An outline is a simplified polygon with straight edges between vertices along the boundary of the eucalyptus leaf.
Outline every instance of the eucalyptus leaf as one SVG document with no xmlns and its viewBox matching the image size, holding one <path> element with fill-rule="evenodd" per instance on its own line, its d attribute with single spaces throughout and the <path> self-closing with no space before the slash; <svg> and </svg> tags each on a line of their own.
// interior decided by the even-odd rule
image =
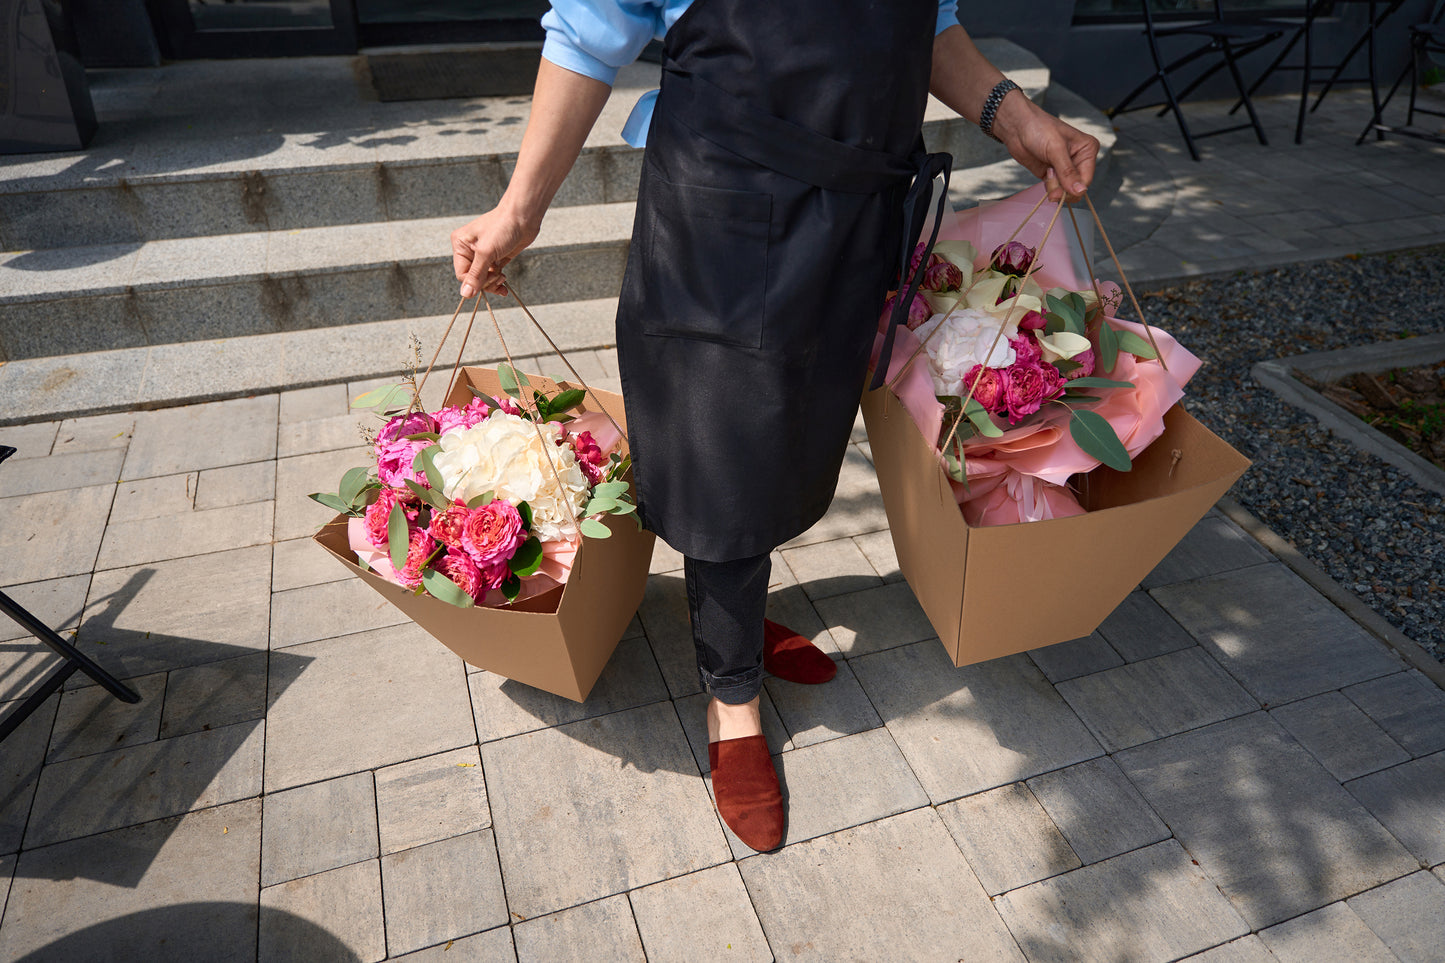
<svg viewBox="0 0 1445 963">
<path fill-rule="evenodd" d="M 1070 426 L 1071 436 L 1081 449 L 1107 466 L 1119 471 L 1129 471 L 1132 466 L 1128 453 L 1118 438 L 1113 428 L 1105 418 L 1096 412 L 1088 410 L 1074 410 L 1071 415 Z"/>
<path fill-rule="evenodd" d="M 630 502 L 619 502 L 617 507 L 613 508 L 610 513 L 616 515 L 623 515 L 632 513 L 636 511 L 636 505 Z"/>
<path fill-rule="evenodd" d="M 1081 403 L 1097 403 L 1103 400 L 1101 397 L 1087 394 L 1081 392 L 1077 393 L 1066 390 L 1059 399 L 1066 402 Z"/>
<path fill-rule="evenodd" d="M 1065 331 L 1080 336 L 1086 336 L 1085 322 L 1082 316 L 1078 314 L 1073 314 L 1066 317 Z"/>
<path fill-rule="evenodd" d="M 1046 323 L 1043 329 L 1046 335 L 1056 334 L 1067 330 L 1068 326 L 1067 320 L 1062 316 L 1056 313 L 1050 313 L 1045 316 Z"/>
<path fill-rule="evenodd" d="M 497 400 L 488 394 L 468 384 L 468 388 L 473 396 L 483 401 L 491 409 L 498 410 L 502 407 Z"/>
<path fill-rule="evenodd" d="M 1117 363 L 1119 347 L 1118 333 L 1109 324 L 1105 323 L 1099 326 L 1098 333 L 1099 354 L 1097 371 L 1112 372 Z"/>
<path fill-rule="evenodd" d="M 489 490 L 474 497 L 465 504 L 468 509 L 476 509 L 485 506 L 495 499 L 495 493 Z"/>
<path fill-rule="evenodd" d="M 323 492 L 321 493 L 310 493 L 308 497 L 329 508 L 339 513 L 356 516 L 361 513 L 358 510 L 332 493 Z"/>
<path fill-rule="evenodd" d="M 421 461 L 421 466 L 427 478 L 428 483 L 432 489 L 440 493 L 445 487 L 444 479 L 439 469 L 435 466 L 434 459 L 436 454 L 441 450 L 439 445 L 433 445 L 423 449 L 419 454 Z"/>
<path fill-rule="evenodd" d="M 599 520 L 592 518 L 583 518 L 579 525 L 580 530 L 584 536 L 599 538 L 609 538 L 611 533 L 609 528 Z"/>
<path fill-rule="evenodd" d="M 976 400 L 970 400 L 965 409 L 965 413 L 969 420 L 980 433 L 988 437 L 1001 437 L 1004 431 L 994 424 L 987 410 Z"/>
<path fill-rule="evenodd" d="M 351 403 L 352 409 L 360 409 L 371 408 L 381 411 L 385 411 L 398 406 L 410 404 L 413 396 L 410 387 L 406 385 L 390 385 L 368 391 L 354 399 Z"/>
<path fill-rule="evenodd" d="M 535 537 L 531 537 L 524 542 L 518 548 L 508 563 L 510 569 L 518 578 L 526 578 L 536 573 L 540 567 L 543 557 L 543 552 L 540 540 Z"/>
<path fill-rule="evenodd" d="M 340 483 L 338 494 L 341 500 L 350 506 L 354 506 L 358 498 L 366 488 L 369 478 L 368 468 L 363 467 L 357 467 L 349 470 L 344 474 Z"/>
<path fill-rule="evenodd" d="M 406 487 L 433 508 L 443 512 L 452 506 L 445 497 L 437 490 L 428 488 L 410 479 L 403 479 Z"/>
<path fill-rule="evenodd" d="M 1069 388 L 1119 388 L 1134 387 L 1133 382 L 1115 380 L 1091 376 L 1075 378 L 1067 384 Z"/>
<path fill-rule="evenodd" d="M 497 369 L 500 385 L 507 394 L 519 401 L 523 399 L 522 387 L 530 387 L 531 385 L 525 374 L 517 371 L 509 364 L 505 363 L 498 365 Z"/>
<path fill-rule="evenodd" d="M 427 440 L 428 441 L 439 441 L 440 435 L 435 432 L 420 432 L 405 436 L 402 440 L 413 441 Z"/>
<path fill-rule="evenodd" d="M 1157 359 L 1157 353 L 1147 340 L 1129 330 L 1119 330 L 1114 332 L 1118 341 L 1119 349 L 1143 359 Z"/>
<path fill-rule="evenodd" d="M 474 607 L 475 601 L 469 594 L 443 573 L 429 568 L 422 575 L 423 586 L 434 597 L 442 601 L 460 608 Z"/>
<path fill-rule="evenodd" d="M 568 411 L 585 401 L 586 393 L 580 389 L 568 389 L 557 394 L 550 402 L 550 408 L 552 412 L 557 413 Z"/>
<path fill-rule="evenodd" d="M 620 503 L 614 499 L 610 498 L 594 498 L 583 508 L 583 514 L 588 515 L 592 515 L 611 512 L 615 510 Z"/>
<path fill-rule="evenodd" d="M 628 483 L 624 481 L 613 481 L 600 483 L 593 488 L 592 493 L 594 497 L 598 497 L 615 498 L 628 492 L 630 487 Z"/>
<path fill-rule="evenodd" d="M 408 523 L 401 504 L 394 504 L 389 514 L 387 527 L 388 539 L 388 554 L 395 570 L 399 573 L 404 569 L 410 545 Z"/>
</svg>

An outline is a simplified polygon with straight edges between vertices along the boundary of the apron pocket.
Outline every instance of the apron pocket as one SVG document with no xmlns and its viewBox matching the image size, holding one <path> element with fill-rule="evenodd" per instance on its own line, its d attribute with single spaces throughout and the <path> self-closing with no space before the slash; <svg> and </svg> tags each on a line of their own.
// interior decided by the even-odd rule
<svg viewBox="0 0 1445 963">
<path fill-rule="evenodd" d="M 674 184 L 652 170 L 645 170 L 641 202 L 648 210 L 643 248 L 646 256 L 642 300 L 642 329 L 646 335 L 699 339 L 757 349 L 762 346 L 765 311 L 772 196 L 766 193 Z"/>
</svg>

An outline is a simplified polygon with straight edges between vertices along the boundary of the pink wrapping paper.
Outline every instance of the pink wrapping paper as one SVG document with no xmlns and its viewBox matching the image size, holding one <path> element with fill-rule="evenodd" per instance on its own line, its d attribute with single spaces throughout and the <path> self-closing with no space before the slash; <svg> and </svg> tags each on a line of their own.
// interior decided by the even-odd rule
<svg viewBox="0 0 1445 963">
<path fill-rule="evenodd" d="M 1011 524 L 1081 514 L 1085 511 L 1065 486 L 1071 476 L 1099 467 L 1100 463 L 1080 449 L 1069 434 L 1067 412 L 1056 408 L 1057 413 L 1032 424 L 1007 430 L 1001 438 L 974 437 L 964 443 L 967 486 L 949 480 L 968 524 L 976 526 Z M 1134 383 L 1135 389 L 1108 390 L 1092 409 L 1108 420 L 1132 458 L 1163 433 L 1163 414 L 1183 397 L 1183 387 L 1200 367 L 1200 360 L 1159 329 L 1107 316 L 1106 323 L 1154 342 L 1164 363 L 1121 353 L 1113 372 L 1095 371 L 1095 375 Z M 1046 242 L 1039 246 L 1054 208 L 1047 200 L 1014 238 L 1038 250 L 1039 266 L 1032 277 L 1044 289 L 1090 290 L 1084 253 L 1077 251 L 1067 212 L 1062 212 Z M 974 270 L 986 267 L 994 249 L 1007 240 L 1045 191 L 1042 183 L 1013 196 L 944 219 L 939 240 L 967 240 L 980 252 Z M 890 361 L 888 379 L 899 378 L 893 390 L 926 438 L 936 445 L 943 429 L 944 408 L 935 395 L 925 352 L 904 368 L 920 344 L 917 336 L 900 326 Z M 1118 287 L 1103 281 L 1099 285 L 1106 299 L 1116 295 Z M 876 337 L 872 359 L 876 365 L 884 336 Z"/>
</svg>

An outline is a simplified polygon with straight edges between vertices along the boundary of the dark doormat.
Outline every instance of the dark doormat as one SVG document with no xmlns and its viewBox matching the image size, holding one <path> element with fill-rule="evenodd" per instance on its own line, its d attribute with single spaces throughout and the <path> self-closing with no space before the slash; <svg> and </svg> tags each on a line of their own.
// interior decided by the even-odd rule
<svg viewBox="0 0 1445 963">
<path fill-rule="evenodd" d="M 542 43 L 494 43 L 480 44 L 424 46 L 362 50 L 380 101 L 388 101 L 530 95 L 533 90 L 542 48 Z"/>
</svg>

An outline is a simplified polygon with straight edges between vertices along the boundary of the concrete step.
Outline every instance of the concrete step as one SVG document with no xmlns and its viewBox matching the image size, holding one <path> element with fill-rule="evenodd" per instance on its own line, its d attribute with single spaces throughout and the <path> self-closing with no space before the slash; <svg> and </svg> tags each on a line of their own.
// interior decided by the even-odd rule
<svg viewBox="0 0 1445 963">
<path fill-rule="evenodd" d="M 90 149 L 82 152 L 0 158 L 0 251 L 16 251 L 446 217 L 467 218 L 494 205 L 510 176 L 530 108 L 530 98 L 506 97 L 378 103 L 360 71 L 359 57 L 173 63 L 157 69 L 92 71 L 92 92 L 102 127 Z M 610 203 L 634 198 L 642 154 L 621 141 L 620 129 L 640 94 L 657 85 L 659 67 L 635 63 L 624 70 L 556 204 L 560 206 Z M 1000 147 L 935 100 L 930 102 L 924 132 L 933 148 L 951 151 L 960 169 L 1001 159 Z M 1029 52 L 1008 41 L 983 39 L 978 45 L 1035 99 L 1043 98 L 1050 82 L 1048 69 Z"/>
<path fill-rule="evenodd" d="M 0 366 L 0 426 L 110 412 L 162 407 L 323 385 L 398 378 L 413 334 L 421 342 L 423 366 L 435 351 L 452 315 L 385 321 L 13 361 Z M 532 311 L 587 381 L 617 391 L 615 363 L 608 352 L 614 347 L 615 297 L 541 305 Z M 507 349 L 505 353 L 485 310 L 478 313 L 462 359 L 463 364 L 496 364 L 510 354 L 520 367 L 555 377 L 569 377 L 551 349 L 517 307 L 496 311 Z M 457 358 L 469 316 L 460 316 L 437 364 L 446 373 Z M 446 380 L 444 374 L 429 381 L 426 398 L 434 405 Z"/>
<path fill-rule="evenodd" d="M 7 360 L 342 326 L 436 314 L 457 303 L 457 287 L 448 251 L 457 218 L 427 219 L 40 250 L 0 258 L 0 359 Z M 635 208 L 634 202 L 563 207 L 551 210 L 535 243 L 509 267 L 509 276 L 530 305 L 617 296 L 625 264 Z"/>
</svg>

